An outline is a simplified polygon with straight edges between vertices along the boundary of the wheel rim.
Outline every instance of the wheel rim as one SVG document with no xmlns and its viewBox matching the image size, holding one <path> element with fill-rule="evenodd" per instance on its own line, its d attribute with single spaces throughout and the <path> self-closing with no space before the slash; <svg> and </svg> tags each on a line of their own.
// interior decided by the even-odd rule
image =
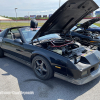
<svg viewBox="0 0 100 100">
<path fill-rule="evenodd" d="M 42 77 L 46 75 L 47 73 L 47 68 L 45 64 L 42 60 L 36 60 L 35 63 L 36 64 L 35 69 L 36 74 Z"/>
</svg>

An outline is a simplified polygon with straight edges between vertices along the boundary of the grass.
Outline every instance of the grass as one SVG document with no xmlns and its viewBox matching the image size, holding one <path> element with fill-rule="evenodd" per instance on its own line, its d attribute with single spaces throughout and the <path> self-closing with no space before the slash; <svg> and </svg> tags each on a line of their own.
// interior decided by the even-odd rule
<svg viewBox="0 0 100 100">
<path fill-rule="evenodd" d="M 5 29 L 10 27 L 23 26 L 30 26 L 30 23 L 28 22 L 0 22 L 0 29 Z M 38 26 L 41 26 L 45 23 L 38 23 Z M 96 23 L 94 24 L 100 27 L 100 24 L 98 23 Z"/>
<path fill-rule="evenodd" d="M 30 23 L 29 22 L 25 23 L 27 22 L 1 22 L 0 25 L 0 29 L 5 29 L 10 27 L 23 26 L 30 26 Z M 41 26 L 45 23 L 38 23 L 38 26 Z"/>
<path fill-rule="evenodd" d="M 94 24 L 100 27 L 100 23 L 96 23 Z"/>
</svg>

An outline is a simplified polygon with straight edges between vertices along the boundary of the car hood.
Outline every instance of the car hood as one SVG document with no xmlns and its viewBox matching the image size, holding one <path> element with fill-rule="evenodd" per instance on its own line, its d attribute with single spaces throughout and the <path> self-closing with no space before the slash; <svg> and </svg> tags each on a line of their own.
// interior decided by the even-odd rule
<svg viewBox="0 0 100 100">
<path fill-rule="evenodd" d="M 86 16 L 90 13 L 97 9 L 98 8 L 99 8 L 97 4 L 92 0 L 69 0 L 63 4 L 48 20 L 46 22 L 36 34 L 33 38 L 32 41 L 37 38 L 48 34 L 57 33 L 62 33 L 66 35 L 67 32 L 75 25 Z"/>
<path fill-rule="evenodd" d="M 95 18 L 93 19 L 92 19 L 80 25 L 79 27 L 81 27 L 85 29 L 88 29 L 89 26 L 98 21 L 100 21 L 100 18 Z"/>
</svg>

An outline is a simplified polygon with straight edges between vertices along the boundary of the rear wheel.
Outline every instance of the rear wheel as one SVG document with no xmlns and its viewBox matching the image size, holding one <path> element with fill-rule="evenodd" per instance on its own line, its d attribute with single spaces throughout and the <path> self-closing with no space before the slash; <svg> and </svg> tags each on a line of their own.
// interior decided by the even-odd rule
<svg viewBox="0 0 100 100">
<path fill-rule="evenodd" d="M 33 70 L 36 76 L 41 79 L 44 80 L 51 79 L 49 78 L 53 77 L 53 71 L 49 62 L 48 61 L 48 60 L 41 56 L 37 56 L 33 58 L 32 62 Z"/>
<path fill-rule="evenodd" d="M 4 53 L 2 49 L 0 47 L 0 58 L 4 57 Z"/>
</svg>

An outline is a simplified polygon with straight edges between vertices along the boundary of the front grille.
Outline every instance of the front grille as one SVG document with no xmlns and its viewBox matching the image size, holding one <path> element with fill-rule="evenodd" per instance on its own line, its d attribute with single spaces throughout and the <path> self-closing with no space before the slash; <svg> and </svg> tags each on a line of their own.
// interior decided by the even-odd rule
<svg viewBox="0 0 100 100">
<path fill-rule="evenodd" d="M 91 68 L 90 70 L 90 74 L 91 73 L 99 68 L 99 64 L 97 65 L 96 66 Z"/>
<path fill-rule="evenodd" d="M 94 71 L 95 69 L 95 67 L 94 67 L 90 69 L 90 73 Z"/>
</svg>

